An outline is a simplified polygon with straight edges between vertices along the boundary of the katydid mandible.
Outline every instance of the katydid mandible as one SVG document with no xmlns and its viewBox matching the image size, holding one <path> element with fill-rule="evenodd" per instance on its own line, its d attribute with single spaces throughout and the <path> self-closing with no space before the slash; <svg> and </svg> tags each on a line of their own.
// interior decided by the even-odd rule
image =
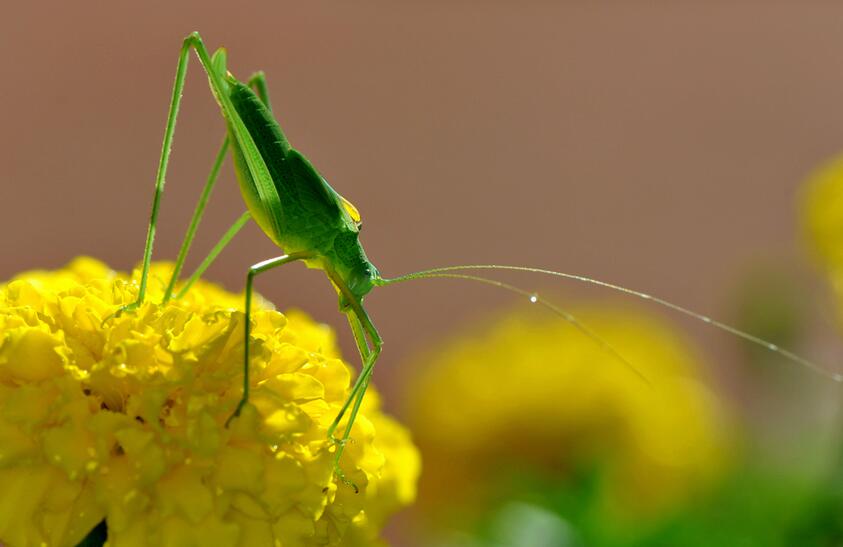
<svg viewBox="0 0 843 547">
<path fill-rule="evenodd" d="M 544 274 L 592 284 L 648 300 L 704 322 L 766 348 L 836 381 L 843 381 L 843 375 L 828 371 L 812 362 L 750 334 L 654 296 L 583 276 L 520 266 L 484 265 L 453 266 L 426 270 L 390 279 L 383 278 L 367 257 L 359 240 L 361 220 L 356 208 L 333 189 L 302 153 L 292 147 L 272 114 L 265 77 L 259 71 L 244 84 L 226 69 L 226 52 L 221 47 L 211 57 L 198 33 L 194 32 L 184 39 L 180 52 L 157 174 L 137 300 L 118 309 L 114 315 L 135 309 L 144 302 L 159 209 L 190 52 L 195 50 L 227 126 L 227 132 L 211 170 L 187 231 L 162 303 L 184 295 L 243 226 L 252 219 L 285 254 L 252 265 L 247 272 L 245 295 L 244 377 L 242 397 L 227 422 L 237 418 L 249 399 L 250 327 L 253 284 L 257 275 L 285 264 L 302 261 L 307 267 L 324 271 L 338 294 L 340 311 L 346 316 L 362 361 L 362 368 L 338 414 L 328 429 L 328 437 L 336 445 L 335 472 L 345 482 L 356 488 L 342 473 L 339 462 L 384 343 L 363 305 L 363 298 L 375 287 L 416 279 L 433 278 L 465 279 L 489 284 L 529 298 L 530 302 L 541 304 L 573 325 L 629 367 L 635 370 L 618 352 L 570 314 L 535 294 L 509 284 L 465 272 L 481 270 L 510 270 Z M 228 230 L 193 274 L 175 291 L 183 265 L 223 162 L 229 150 L 247 210 Z M 334 435 L 347 412 L 348 419 L 340 437 Z"/>
</svg>

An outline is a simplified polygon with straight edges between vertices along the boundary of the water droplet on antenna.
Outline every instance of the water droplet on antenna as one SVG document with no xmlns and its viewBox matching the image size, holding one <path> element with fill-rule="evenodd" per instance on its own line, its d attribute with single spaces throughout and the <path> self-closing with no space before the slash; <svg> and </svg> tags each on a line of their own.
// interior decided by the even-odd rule
<svg viewBox="0 0 843 547">
<path fill-rule="evenodd" d="M 538 301 L 538 296 L 537 294 L 533 294 L 529 296 L 529 301 L 532 303 L 537 303 Z"/>
</svg>

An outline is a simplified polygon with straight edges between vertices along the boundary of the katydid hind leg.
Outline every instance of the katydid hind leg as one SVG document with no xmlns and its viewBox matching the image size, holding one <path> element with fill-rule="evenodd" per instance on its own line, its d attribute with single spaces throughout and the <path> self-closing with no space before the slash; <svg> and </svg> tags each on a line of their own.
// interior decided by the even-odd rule
<svg viewBox="0 0 843 547">
<path fill-rule="evenodd" d="M 180 51 L 174 84 L 170 101 L 159 163 L 156 175 L 155 186 L 143 257 L 140 284 L 136 301 L 130 304 L 121 306 L 116 312 L 105 318 L 103 322 L 125 311 L 132 311 L 141 305 L 145 298 L 152 253 L 161 199 L 163 192 L 178 112 L 183 91 L 191 44 L 185 40 Z"/>
<path fill-rule="evenodd" d="M 280 199 L 273 188 L 269 188 L 271 181 L 267 168 L 256 149 L 254 142 L 243 124 L 226 93 L 222 75 L 216 73 L 212 60 L 199 34 L 195 32 L 187 36 L 183 41 L 179 55 L 175 80 L 169 108 L 159 164 L 156 176 L 155 190 L 144 252 L 141 276 L 137 298 L 135 302 L 121 307 L 104 321 L 122 312 L 136 309 L 145 299 L 152 253 L 161 199 L 163 192 L 178 112 L 181 101 L 191 48 L 195 51 L 203 68 L 207 74 L 210 85 L 221 106 L 223 115 L 229 124 L 237 145 L 245 149 L 246 160 L 250 170 L 259 182 L 261 198 L 267 208 L 272 211 L 280 211 Z"/>
<path fill-rule="evenodd" d="M 201 218 L 205 207 L 216 180 L 230 144 L 230 137 L 226 135 L 201 195 L 177 259 L 173 274 L 166 290 L 163 302 L 167 301 L 171 296 L 181 271 L 183 264 Z M 187 281 L 176 297 L 180 299 L 187 291 L 212 263 L 225 246 L 243 226 L 250 216 L 248 211 L 234 223 Z M 271 112 L 267 83 L 265 75 L 262 71 L 258 71 L 249 78 L 248 85 L 255 90 L 261 100 Z M 217 58 L 216 53 L 212 59 Z M 224 60 L 221 66 L 225 66 Z"/>
<path fill-rule="evenodd" d="M 221 112 L 227 123 L 232 141 L 231 145 L 239 148 L 242 153 L 242 157 L 253 180 L 255 189 L 258 195 L 261 209 L 265 212 L 267 220 L 273 233 L 277 234 L 282 232 L 282 222 L 283 216 L 280 197 L 270 172 L 252 136 L 234 106 L 228 94 L 228 84 L 224 80 L 226 76 L 218 73 L 214 70 L 214 65 L 198 33 L 194 32 L 185 39 L 185 45 L 195 50 L 200 62 L 208 77 L 208 81 L 220 107 Z"/>
<path fill-rule="evenodd" d="M 230 144 L 230 138 L 227 134 L 218 152 L 205 186 L 197 204 L 195 211 L 177 258 L 173 273 L 164 295 L 163 303 L 167 302 L 171 297 L 199 224 L 211 192 L 218 178 L 219 172 Z M 175 298 L 182 297 L 211 264 L 222 249 L 245 223 L 248 212 L 228 230 L 217 245 L 203 261 Z M 267 82 L 264 72 L 258 71 L 249 78 L 248 85 L 255 90 L 261 100 L 271 112 Z M 212 57 L 212 61 L 216 60 L 222 50 L 220 50 Z M 224 60 L 217 64 L 224 69 L 225 64 Z"/>
</svg>

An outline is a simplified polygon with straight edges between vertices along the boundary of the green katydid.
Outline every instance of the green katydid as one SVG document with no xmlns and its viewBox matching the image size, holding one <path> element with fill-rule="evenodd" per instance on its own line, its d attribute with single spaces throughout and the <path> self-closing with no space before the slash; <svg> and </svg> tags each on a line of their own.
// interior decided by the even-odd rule
<svg viewBox="0 0 843 547">
<path fill-rule="evenodd" d="M 427 270 L 389 279 L 383 278 L 367 257 L 359 240 L 360 217 L 353 205 L 338 194 L 301 153 L 291 146 L 272 114 L 265 77 L 259 72 L 243 83 L 226 70 L 226 50 L 220 49 L 210 56 L 198 32 L 185 38 L 180 52 L 157 175 L 137 300 L 119 309 L 115 314 L 136 309 L 145 299 L 158 213 L 190 51 L 194 50 L 208 77 L 210 86 L 227 126 L 227 134 L 218 153 L 184 239 L 163 302 L 182 296 L 202 274 L 234 236 L 250 219 L 254 219 L 265 234 L 287 254 L 257 263 L 248 269 L 245 293 L 244 379 L 242 396 L 228 422 L 237 417 L 249 399 L 250 317 L 254 278 L 259 274 L 288 263 L 302 261 L 310 268 L 323 270 L 338 293 L 340 309 L 346 316 L 362 360 L 362 368 L 337 416 L 328 430 L 328 436 L 336 444 L 335 469 L 339 477 L 345 480 L 338 464 L 381 351 L 383 341 L 363 305 L 363 298 L 375 287 L 421 278 L 456 278 L 482 282 L 528 297 L 531 302 L 541 304 L 575 326 L 634 370 L 617 351 L 569 314 L 535 294 L 499 281 L 464 272 L 482 270 L 511 270 L 545 274 L 597 285 L 651 301 L 702 321 L 778 353 L 791 360 L 838 381 L 843 381 L 843 375 L 829 372 L 813 363 L 766 341 L 700 314 L 647 294 L 582 276 L 519 266 L 483 265 L 454 266 Z M 229 148 L 241 191 L 248 210 L 233 224 L 190 278 L 175 292 L 181 270 L 221 167 Z M 347 412 L 349 416 L 341 436 L 337 438 L 335 433 Z"/>
</svg>

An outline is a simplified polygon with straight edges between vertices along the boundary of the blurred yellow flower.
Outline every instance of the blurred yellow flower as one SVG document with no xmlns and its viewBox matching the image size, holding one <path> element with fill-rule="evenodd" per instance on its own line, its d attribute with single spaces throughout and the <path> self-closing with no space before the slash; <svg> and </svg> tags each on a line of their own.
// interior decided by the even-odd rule
<svg viewBox="0 0 843 547">
<path fill-rule="evenodd" d="M 811 173 L 805 183 L 802 215 L 807 238 L 821 264 L 829 277 L 838 299 L 838 309 L 843 310 L 843 153 L 827 162 Z"/>
<path fill-rule="evenodd" d="M 348 392 L 352 371 L 338 356 L 332 331 L 300 313 L 282 314 L 263 307 L 254 313 L 253 391 L 249 406 L 227 429 L 225 423 L 241 396 L 243 337 L 242 298 L 207 283 L 198 283 L 185 298 L 158 306 L 170 265 L 153 266 L 148 301 L 137 310 L 101 323 L 118 305 L 134 301 L 138 283 L 91 259 L 82 258 L 55 272 L 29 272 L 0 286 L 0 544 L 11 546 L 75 546 L 99 521 L 107 520 L 109 546 L 248 546 L 371 545 L 388 515 L 413 500 L 420 459 L 404 428 L 380 412 L 376 394 L 367 398 L 341 462 L 345 474 L 361 488 L 360 494 L 337 482 L 333 472 L 333 448 L 325 433 Z"/>
<path fill-rule="evenodd" d="M 485 332 L 455 340 L 436 353 L 423 356 L 422 375 L 412 383 L 411 426 L 425 455 L 426 471 L 422 481 L 420 502 L 453 508 L 455 498 L 468 492 L 481 501 L 489 484 L 526 468 L 562 478 L 583 462 L 601 462 L 608 471 L 606 500 L 607 509 L 634 516 L 669 507 L 720 475 L 726 459 L 729 433 L 722 405 L 699 378 L 699 364 L 692 350 L 666 324 L 643 314 L 601 307 L 573 311 L 617 349 L 651 382 L 650 386 L 608 351 L 558 318 L 543 319 L 540 314 L 516 314 L 503 318 Z"/>
</svg>

